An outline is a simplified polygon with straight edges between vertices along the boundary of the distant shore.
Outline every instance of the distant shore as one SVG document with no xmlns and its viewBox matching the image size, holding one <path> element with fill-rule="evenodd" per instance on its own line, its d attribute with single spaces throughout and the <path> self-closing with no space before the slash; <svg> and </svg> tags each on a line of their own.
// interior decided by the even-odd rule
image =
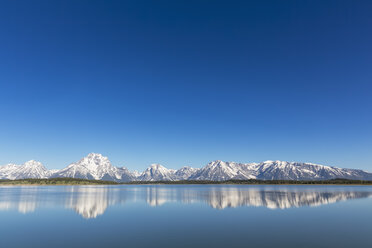
<svg viewBox="0 0 372 248">
<path fill-rule="evenodd" d="M 34 186 L 53 185 L 118 185 L 118 182 L 99 180 L 89 180 L 85 179 L 67 178 L 51 178 L 49 179 L 27 179 L 5 180 L 0 180 L 0 186 L 6 186 L 27 185 Z"/>
<path fill-rule="evenodd" d="M 51 178 L 49 179 L 28 179 L 6 180 L 0 180 L 0 186 L 25 185 L 37 186 L 48 185 L 160 185 L 158 184 L 167 185 L 237 185 L 372 185 L 372 181 L 356 180 L 341 179 L 323 180 L 302 181 L 288 180 L 238 180 L 216 181 L 196 181 L 192 180 L 174 181 L 140 181 L 124 182 L 120 183 L 112 181 L 97 180 L 93 180 L 70 178 Z"/>
</svg>

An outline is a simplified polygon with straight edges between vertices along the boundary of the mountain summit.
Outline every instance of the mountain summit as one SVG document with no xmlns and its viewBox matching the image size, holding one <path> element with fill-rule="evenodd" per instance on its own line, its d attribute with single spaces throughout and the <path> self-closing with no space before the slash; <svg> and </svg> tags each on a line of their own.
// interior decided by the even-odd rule
<svg viewBox="0 0 372 248">
<path fill-rule="evenodd" d="M 119 168 L 113 166 L 108 158 L 100 154 L 95 153 L 91 153 L 77 162 L 71 164 L 64 169 L 58 171 L 51 176 L 54 177 L 66 177 L 87 179 L 98 180 L 123 181 L 131 181 L 134 177 L 125 167 Z"/>
<path fill-rule="evenodd" d="M 222 181 L 232 179 L 240 179 L 244 180 L 251 179 L 255 179 L 254 170 L 254 166 L 257 165 L 253 163 L 251 164 L 246 164 L 231 162 L 225 162 L 218 160 L 211 162 L 197 172 L 190 176 L 190 179 L 197 180 L 203 180 Z"/>
<path fill-rule="evenodd" d="M 175 175 L 174 177 L 175 170 L 168 169 L 163 166 L 159 164 L 153 164 L 143 172 L 137 179 L 139 181 L 171 181 L 175 180 Z"/>
<path fill-rule="evenodd" d="M 8 179 L 15 180 L 13 179 L 34 178 L 47 178 L 51 176 L 51 172 L 46 169 L 40 162 L 34 160 L 30 160 L 21 165 L 11 164 L 9 164 L 4 166 L 0 166 L 0 179 Z"/>
</svg>

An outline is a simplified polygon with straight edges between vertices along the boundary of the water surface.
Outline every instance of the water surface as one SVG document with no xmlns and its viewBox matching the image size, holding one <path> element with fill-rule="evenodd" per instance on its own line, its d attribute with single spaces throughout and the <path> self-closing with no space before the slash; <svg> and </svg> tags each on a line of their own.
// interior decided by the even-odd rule
<svg viewBox="0 0 372 248">
<path fill-rule="evenodd" d="M 325 247 L 372 247 L 372 186 L 298 186 L 202 185 L 122 185 L 119 186 L 0 186 L 0 247 L 162 247 Z"/>
</svg>

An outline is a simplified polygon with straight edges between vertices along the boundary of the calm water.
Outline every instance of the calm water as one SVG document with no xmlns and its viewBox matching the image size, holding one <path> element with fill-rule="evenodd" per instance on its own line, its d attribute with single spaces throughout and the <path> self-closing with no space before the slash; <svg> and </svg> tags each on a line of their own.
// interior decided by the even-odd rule
<svg viewBox="0 0 372 248">
<path fill-rule="evenodd" d="M 308 247 L 372 247 L 372 187 L 366 186 L 222 186 L 193 185 L 154 186 L 82 186 L 0 187 L 0 247 L 8 248 L 17 247 L 133 247 Z"/>
</svg>

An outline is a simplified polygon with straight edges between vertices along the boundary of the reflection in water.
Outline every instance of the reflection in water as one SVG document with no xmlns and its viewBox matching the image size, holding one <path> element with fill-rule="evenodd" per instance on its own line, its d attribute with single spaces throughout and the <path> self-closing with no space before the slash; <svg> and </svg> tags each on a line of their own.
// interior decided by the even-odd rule
<svg viewBox="0 0 372 248">
<path fill-rule="evenodd" d="M 222 209 L 229 207 L 250 206 L 254 206 L 258 207 L 263 206 L 272 209 L 284 209 L 293 207 L 312 206 L 316 206 L 333 203 L 350 199 L 362 198 L 369 197 L 372 193 L 368 192 L 307 192 L 279 191 L 224 191 L 222 192 L 212 191 L 206 200 L 213 208 Z"/>
<path fill-rule="evenodd" d="M 216 209 L 232 208 L 244 206 L 266 207 L 272 209 L 283 209 L 295 207 L 310 206 L 315 206 L 353 199 L 371 197 L 372 191 L 356 191 L 349 187 L 348 190 L 337 190 L 334 188 L 327 190 L 325 188 L 277 187 L 250 187 L 230 186 L 226 187 L 212 186 L 199 187 L 187 186 L 68 186 L 64 187 L 4 187 L 0 188 L 0 210 L 10 210 L 15 209 L 22 213 L 27 213 L 35 211 L 35 209 L 45 207 L 57 207 L 61 206 L 65 208 L 72 209 L 85 218 L 95 218 L 104 213 L 109 206 L 119 204 L 123 205 L 127 202 L 141 202 L 145 201 L 149 206 L 160 206 L 168 202 L 173 202 L 185 204 L 189 204 L 197 202 L 203 202 Z"/>
<path fill-rule="evenodd" d="M 37 202 L 36 195 L 37 197 L 38 188 L 33 188 L 21 187 L 16 196 L 12 195 L 5 194 L 1 194 L 2 192 L 1 193 L 2 188 L 0 188 L 0 210 L 7 210 L 16 209 L 21 213 L 25 214 L 27 213 L 34 212 L 37 206 Z M 5 190 L 9 190 L 11 188 L 9 187 L 5 187 L 4 186 Z"/>
<path fill-rule="evenodd" d="M 84 187 L 74 188 L 76 187 L 69 189 L 69 195 L 66 199 L 65 207 L 74 209 L 74 210 L 85 218 L 95 218 L 99 215 L 103 214 L 108 206 L 110 201 L 110 204 L 115 204 L 114 199 L 108 196 L 108 188 L 94 188 Z"/>
<path fill-rule="evenodd" d="M 151 206 L 160 206 L 169 201 L 173 201 L 171 199 L 167 198 L 167 197 L 162 191 L 155 187 L 148 187 L 146 190 L 146 202 Z"/>
</svg>

